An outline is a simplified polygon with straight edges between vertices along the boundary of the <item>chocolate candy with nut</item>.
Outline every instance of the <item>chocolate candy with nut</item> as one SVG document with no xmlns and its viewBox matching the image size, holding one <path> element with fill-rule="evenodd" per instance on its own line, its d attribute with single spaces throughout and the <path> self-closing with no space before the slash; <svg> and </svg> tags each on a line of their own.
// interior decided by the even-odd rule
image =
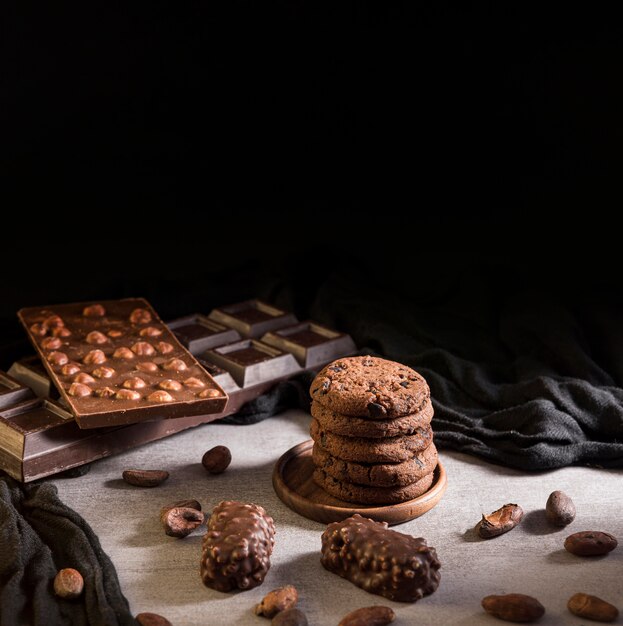
<svg viewBox="0 0 623 626">
<path fill-rule="evenodd" d="M 387 523 L 374 521 L 356 514 L 342 522 L 330 523 L 322 536 L 321 563 L 328 570 L 339 575 L 368 592 L 380 595 L 395 601 L 414 602 L 432 593 L 437 589 L 440 579 L 439 569 L 440 565 L 435 549 L 428 546 L 424 538 L 417 538 L 388 529 Z"/>
<path fill-rule="evenodd" d="M 274 545 L 275 528 L 273 520 L 260 505 L 235 501 L 223 501 L 215 507 L 208 521 L 208 530 L 203 540 L 203 551 L 201 561 L 201 576 L 205 585 L 219 591 L 230 591 L 234 589 L 248 590 L 260 585 L 263 581 L 270 567 L 270 558 Z"/>
</svg>

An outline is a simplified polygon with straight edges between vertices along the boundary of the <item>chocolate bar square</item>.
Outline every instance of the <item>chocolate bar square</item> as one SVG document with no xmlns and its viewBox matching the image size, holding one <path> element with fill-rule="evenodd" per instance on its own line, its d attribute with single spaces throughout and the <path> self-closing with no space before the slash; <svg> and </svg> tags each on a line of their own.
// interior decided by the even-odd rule
<svg viewBox="0 0 623 626">
<path fill-rule="evenodd" d="M 200 353 L 208 349 L 236 341 L 242 338 L 236 329 L 226 327 L 216 322 L 201 314 L 196 314 L 187 316 L 168 322 L 167 325 L 173 332 L 181 343 L 195 356 Z"/>
<path fill-rule="evenodd" d="M 263 383 L 269 380 L 276 380 L 290 376 L 302 369 L 292 355 L 253 339 L 246 339 L 206 351 L 201 356 L 202 361 L 214 364 L 230 372 L 236 382 L 243 388 Z"/>
<path fill-rule="evenodd" d="M 37 397 L 44 398 L 54 399 L 58 398 L 60 394 L 52 382 L 47 372 L 38 356 L 30 356 L 14 362 L 8 372 L 8 374 L 33 391 Z"/>
<path fill-rule="evenodd" d="M 270 331 L 297 323 L 297 319 L 294 314 L 282 310 L 255 299 L 215 309 L 209 314 L 209 318 L 239 331 L 244 337 L 257 338 Z"/>
<path fill-rule="evenodd" d="M 310 320 L 299 324 L 267 333 L 262 338 L 262 342 L 293 354 L 301 366 L 306 369 L 316 369 L 340 357 L 354 354 L 356 350 L 354 342 L 350 336 L 327 328 Z"/>
<path fill-rule="evenodd" d="M 13 405 L 33 397 L 33 392 L 29 388 L 5 373 L 0 371 L 0 409 L 8 406 Z"/>
</svg>

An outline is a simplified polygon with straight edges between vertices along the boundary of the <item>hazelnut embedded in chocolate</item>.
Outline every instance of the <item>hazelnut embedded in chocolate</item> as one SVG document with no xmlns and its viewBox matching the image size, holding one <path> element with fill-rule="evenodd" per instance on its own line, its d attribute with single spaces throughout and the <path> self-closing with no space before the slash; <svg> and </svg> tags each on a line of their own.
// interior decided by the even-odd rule
<svg viewBox="0 0 623 626">
<path fill-rule="evenodd" d="M 72 383 L 68 390 L 68 394 L 73 397 L 85 397 L 91 395 L 92 391 L 87 385 L 80 383 Z"/>
<path fill-rule="evenodd" d="M 114 368 L 104 366 L 96 368 L 97 369 L 93 370 L 92 375 L 97 378 L 110 378 L 114 376 L 115 372 Z"/>
<path fill-rule="evenodd" d="M 140 356 L 150 356 L 155 354 L 155 349 L 150 343 L 142 341 L 143 342 L 138 342 L 134 344 L 131 348 L 132 352 Z"/>
<path fill-rule="evenodd" d="M 185 385 L 190 388 L 196 389 L 197 388 L 201 388 L 205 387 L 205 383 L 199 379 L 195 377 L 190 377 L 184 381 L 184 385 Z"/>
<path fill-rule="evenodd" d="M 52 330 L 52 335 L 55 337 L 67 337 L 71 335 L 71 331 L 65 327 L 57 327 L 53 329 Z"/>
<path fill-rule="evenodd" d="M 151 326 L 141 329 L 140 333 L 139 333 L 141 337 L 155 337 L 159 336 L 163 333 L 162 332 L 159 328 Z"/>
<path fill-rule="evenodd" d="M 83 364 L 101 364 L 107 360 L 105 353 L 102 350 L 97 349 L 89 351 L 84 357 L 83 360 Z"/>
<path fill-rule="evenodd" d="M 102 332 L 98 331 L 92 331 L 86 335 L 86 342 L 93 345 L 100 345 L 105 343 L 109 341 L 109 340 Z"/>
<path fill-rule="evenodd" d="M 60 339 L 56 337 L 45 337 L 41 343 L 41 347 L 46 350 L 56 350 L 61 347 L 62 343 Z"/>
<path fill-rule="evenodd" d="M 162 354 L 167 354 L 173 351 L 174 349 L 173 345 L 167 342 L 159 341 L 156 345 L 157 350 Z"/>
<path fill-rule="evenodd" d="M 115 350 L 112 357 L 121 359 L 130 360 L 134 358 L 134 354 L 129 348 L 125 347 L 120 347 Z"/>
<path fill-rule="evenodd" d="M 149 401 L 158 403 L 165 402 L 171 402 L 175 399 L 167 392 L 163 390 L 156 390 L 150 394 L 147 398 Z"/>
<path fill-rule="evenodd" d="M 129 389 L 122 389 L 117 391 L 114 398 L 121 400 L 131 400 L 135 401 L 140 399 L 141 395 L 136 391 Z"/>
<path fill-rule="evenodd" d="M 31 324 L 30 329 L 31 333 L 36 336 L 44 336 L 48 333 L 48 329 L 47 325 L 40 323 L 36 323 L 32 325 Z"/>
<path fill-rule="evenodd" d="M 65 365 L 69 360 L 66 354 L 62 352 L 54 351 L 49 354 L 47 358 L 49 362 L 53 365 L 60 366 Z"/>
<path fill-rule="evenodd" d="M 170 379 L 165 379 L 159 383 L 158 388 L 169 391 L 178 391 L 183 388 L 180 382 Z"/>
<path fill-rule="evenodd" d="M 183 371 L 187 369 L 187 365 L 183 360 L 176 358 L 172 358 L 164 363 L 162 366 L 163 369 L 170 371 Z"/>
<path fill-rule="evenodd" d="M 43 323 L 50 329 L 60 327 L 64 327 L 65 324 L 61 317 L 57 315 L 51 315 L 44 319 Z"/>
<path fill-rule="evenodd" d="M 208 398 L 213 398 L 218 397 L 222 394 L 216 389 L 210 388 L 212 389 L 208 389 L 204 390 L 197 394 L 197 397 L 205 399 Z"/>
<path fill-rule="evenodd" d="M 107 335 L 112 338 L 118 338 L 122 336 L 123 336 L 123 332 L 117 329 L 112 329 L 107 332 Z"/>
<path fill-rule="evenodd" d="M 109 387 L 105 387 L 94 390 L 94 395 L 104 398 L 111 398 L 116 395 L 116 391 L 113 388 Z"/>
<path fill-rule="evenodd" d="M 149 373 L 153 373 L 157 371 L 158 371 L 158 367 L 155 363 L 147 361 L 146 362 L 140 363 L 136 366 L 137 369 L 144 372 Z"/>
<path fill-rule="evenodd" d="M 84 372 L 81 372 L 74 377 L 73 382 L 77 383 L 88 384 L 93 383 L 95 382 L 95 378 L 94 378 L 90 375 Z"/>
<path fill-rule="evenodd" d="M 131 323 L 138 324 L 143 324 L 148 323 L 152 321 L 152 317 L 151 313 L 147 310 L 143 308 L 137 308 L 132 311 L 129 319 Z"/>
<path fill-rule="evenodd" d="M 146 387 L 146 383 L 142 378 L 138 377 L 132 377 L 127 379 L 123 383 L 123 387 L 127 389 L 141 389 Z"/>
<path fill-rule="evenodd" d="M 100 304 L 94 304 L 88 306 L 83 309 L 83 316 L 88 317 L 102 317 L 106 315 L 106 311 L 104 307 Z"/>
<path fill-rule="evenodd" d="M 80 372 L 81 368 L 78 364 L 73 362 L 66 363 L 61 369 L 61 373 L 66 376 L 73 375 Z"/>
</svg>

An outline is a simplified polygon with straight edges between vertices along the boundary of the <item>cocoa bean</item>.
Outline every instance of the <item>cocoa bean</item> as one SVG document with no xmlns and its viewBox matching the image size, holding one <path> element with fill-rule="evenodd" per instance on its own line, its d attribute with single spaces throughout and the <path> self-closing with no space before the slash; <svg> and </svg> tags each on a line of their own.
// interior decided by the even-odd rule
<svg viewBox="0 0 623 626">
<path fill-rule="evenodd" d="M 568 495 L 558 490 L 551 493 L 548 499 L 545 507 L 547 520 L 553 525 L 563 527 L 571 523 L 574 519 L 576 515 L 576 509 L 574 503 Z"/>
<path fill-rule="evenodd" d="M 358 609 L 343 617 L 338 626 L 385 626 L 395 620 L 395 613 L 391 608 L 383 606 L 372 606 Z"/>
<path fill-rule="evenodd" d="M 160 485 L 169 477 L 169 473 L 163 470 L 149 470 L 132 469 L 128 470 L 125 470 L 122 475 L 124 481 L 129 484 L 141 487 L 154 487 Z"/>
<path fill-rule="evenodd" d="M 612 622 L 618 617 L 619 611 L 615 606 L 597 597 L 583 593 L 576 593 L 569 599 L 567 604 L 569 611 L 575 615 L 589 619 L 602 622 Z"/>
<path fill-rule="evenodd" d="M 271 626 L 308 626 L 308 621 L 304 613 L 295 608 L 290 609 L 277 613 L 271 622 Z"/>
<path fill-rule="evenodd" d="M 149 612 L 144 612 L 139 614 L 135 616 L 136 621 L 142 626 L 172 626 L 171 622 L 167 619 L 157 614 Z"/>
<path fill-rule="evenodd" d="M 608 533 L 599 531 L 580 531 L 567 537 L 563 545 L 567 551 L 578 556 L 594 556 L 603 555 L 608 553 L 616 548 L 618 543 L 616 538 L 612 535 Z"/>
<path fill-rule="evenodd" d="M 298 600 L 298 592 L 294 586 L 288 585 L 273 590 L 267 594 L 255 608 L 255 614 L 271 618 L 278 613 L 288 609 L 294 608 Z"/>
<path fill-rule="evenodd" d="M 184 538 L 204 523 L 204 515 L 202 512 L 190 507 L 176 507 L 161 513 L 161 521 L 165 529 L 165 533 L 169 536 Z"/>
<path fill-rule="evenodd" d="M 209 473 L 215 474 L 219 474 L 225 471 L 230 464 L 232 459 L 230 450 L 225 446 L 216 446 L 204 453 L 202 460 L 202 464 Z"/>
<path fill-rule="evenodd" d="M 483 538 L 491 538 L 507 532 L 514 528 L 520 522 L 523 517 L 523 509 L 517 504 L 510 503 L 504 505 L 499 509 L 488 515 L 483 515 L 481 520 L 476 527 L 478 534 Z"/>
<path fill-rule="evenodd" d="M 514 622 L 532 622 L 537 620 L 544 615 L 545 610 L 542 604 L 536 599 L 530 596 L 522 594 L 511 593 L 506 595 L 494 595 L 486 596 L 481 602 L 482 606 L 486 612 L 502 620 Z"/>
</svg>

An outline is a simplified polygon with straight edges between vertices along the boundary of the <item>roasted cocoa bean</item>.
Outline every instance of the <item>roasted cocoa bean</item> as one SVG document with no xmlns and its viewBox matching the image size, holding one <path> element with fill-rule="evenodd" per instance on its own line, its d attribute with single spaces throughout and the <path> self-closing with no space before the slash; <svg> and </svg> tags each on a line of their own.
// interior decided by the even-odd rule
<svg viewBox="0 0 623 626">
<path fill-rule="evenodd" d="M 569 599 L 567 604 L 569 611 L 575 615 L 596 621 L 605 622 L 612 622 L 618 617 L 619 611 L 615 606 L 595 596 L 583 593 L 576 593 Z"/>
<path fill-rule="evenodd" d="M 298 592 L 294 586 L 289 585 L 272 590 L 267 594 L 255 608 L 255 614 L 270 618 L 274 617 L 278 613 L 288 609 L 294 608 L 298 600 Z"/>
<path fill-rule="evenodd" d="M 395 620 L 395 613 L 391 608 L 383 606 L 372 606 L 358 609 L 348 614 L 340 621 L 338 626 L 385 626 Z"/>
<path fill-rule="evenodd" d="M 141 487 L 154 487 L 160 485 L 169 477 L 169 473 L 163 470 L 149 470 L 132 469 L 128 470 L 125 470 L 122 475 L 124 481 L 129 484 Z"/>
<path fill-rule="evenodd" d="M 308 626 L 308 621 L 305 615 L 300 610 L 293 608 L 277 613 L 271 622 L 271 626 Z"/>
<path fill-rule="evenodd" d="M 594 556 L 603 555 L 608 553 L 616 548 L 618 543 L 616 538 L 612 535 L 608 533 L 599 531 L 580 531 L 567 537 L 563 545 L 567 551 L 578 556 Z"/>
<path fill-rule="evenodd" d="M 207 471 L 213 474 L 219 474 L 225 471 L 230 464 L 232 459 L 230 450 L 225 446 L 219 445 L 221 446 L 216 446 L 209 450 L 203 455 L 202 464 Z"/>
<path fill-rule="evenodd" d="M 481 604 L 486 612 L 502 620 L 514 622 L 532 622 L 537 620 L 544 615 L 545 609 L 541 603 L 536 599 L 528 595 L 512 593 L 505 595 L 490 595 L 482 599 Z"/>
<path fill-rule="evenodd" d="M 202 512 L 190 507 L 175 507 L 161 513 L 161 521 L 168 536 L 183 538 L 190 534 L 197 528 L 205 522 L 204 515 Z"/>
<path fill-rule="evenodd" d="M 149 612 L 139 613 L 135 618 L 136 620 L 141 626 L 172 626 L 171 622 L 167 619 L 157 614 Z"/>
<path fill-rule="evenodd" d="M 483 515 L 481 520 L 476 527 L 478 534 L 483 538 L 491 538 L 500 535 L 509 531 L 519 524 L 523 517 L 523 510 L 518 504 L 509 503 L 504 505 L 499 509 L 488 515 Z"/>
<path fill-rule="evenodd" d="M 545 507 L 547 520 L 552 524 L 556 526 L 563 527 L 571 523 L 574 519 L 576 515 L 576 509 L 574 503 L 568 495 L 558 490 L 551 493 L 548 499 Z"/>
</svg>

